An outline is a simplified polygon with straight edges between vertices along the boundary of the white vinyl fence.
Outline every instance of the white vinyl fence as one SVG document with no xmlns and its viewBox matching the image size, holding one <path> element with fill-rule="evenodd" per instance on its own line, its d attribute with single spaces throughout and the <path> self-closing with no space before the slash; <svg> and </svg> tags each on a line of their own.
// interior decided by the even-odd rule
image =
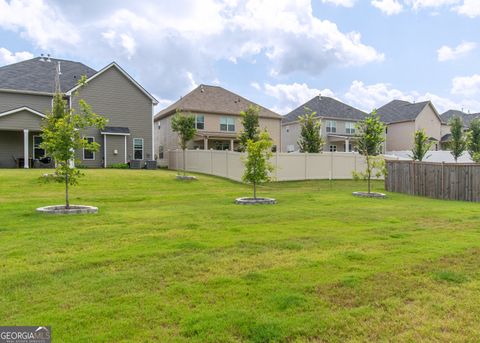
<svg viewBox="0 0 480 343">
<path fill-rule="evenodd" d="M 316 179 L 352 179 L 353 172 L 364 171 L 366 166 L 365 158 L 357 153 L 326 152 L 317 154 L 299 153 L 274 153 L 271 161 L 275 168 L 272 176 L 277 181 L 286 181 Z M 244 166 L 242 160 L 243 153 L 229 151 L 207 150 L 186 150 L 186 170 L 188 171 L 209 174 L 223 177 L 238 181 L 241 181 L 244 170 Z M 182 150 L 173 150 L 169 152 L 169 169 L 179 170 L 183 168 L 183 163 Z"/>
</svg>

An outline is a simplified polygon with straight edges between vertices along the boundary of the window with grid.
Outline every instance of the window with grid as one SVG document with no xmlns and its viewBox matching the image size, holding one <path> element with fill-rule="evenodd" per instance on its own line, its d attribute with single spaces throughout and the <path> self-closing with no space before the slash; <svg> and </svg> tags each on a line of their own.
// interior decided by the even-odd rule
<svg viewBox="0 0 480 343">
<path fill-rule="evenodd" d="M 83 149 L 83 159 L 86 160 L 94 160 L 95 158 L 95 152 L 91 150 L 85 149 Z M 92 143 L 95 141 L 94 137 L 85 137 L 85 139 L 89 142 L 87 143 Z"/>
<path fill-rule="evenodd" d="M 326 132 L 331 133 L 336 133 L 336 121 L 332 120 L 327 120 L 326 123 Z"/>
<path fill-rule="evenodd" d="M 346 125 L 346 133 L 349 134 L 355 134 L 355 123 L 351 122 L 348 122 L 344 125 Z"/>
<path fill-rule="evenodd" d="M 33 158 L 35 159 L 39 159 L 45 157 L 45 150 L 41 148 L 40 149 L 40 145 L 43 141 L 42 137 L 40 136 L 33 136 Z"/>
<path fill-rule="evenodd" d="M 233 132 L 235 131 L 235 119 L 231 117 L 221 117 L 220 120 L 220 131 L 224 131 Z"/>
<path fill-rule="evenodd" d="M 134 159 L 137 160 L 143 160 L 144 146 L 144 140 L 141 138 L 134 138 L 133 141 Z"/>
<path fill-rule="evenodd" d="M 329 150 L 331 152 L 336 152 L 337 150 L 337 146 L 335 145 L 330 145 Z"/>
<path fill-rule="evenodd" d="M 198 113 L 195 117 L 195 125 L 196 129 L 200 130 L 204 130 L 205 124 L 205 120 L 204 115 L 198 115 Z"/>
</svg>

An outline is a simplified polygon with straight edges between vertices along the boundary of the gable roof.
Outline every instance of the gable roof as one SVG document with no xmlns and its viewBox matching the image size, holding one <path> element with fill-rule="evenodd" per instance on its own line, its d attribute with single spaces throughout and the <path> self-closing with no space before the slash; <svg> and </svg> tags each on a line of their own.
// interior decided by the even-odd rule
<svg viewBox="0 0 480 343">
<path fill-rule="evenodd" d="M 411 121 L 415 120 L 417 116 L 421 113 L 426 106 L 431 105 L 433 110 L 441 121 L 440 117 L 433 106 L 430 101 L 427 101 L 415 103 L 411 103 L 407 101 L 401 100 L 394 100 L 377 109 L 377 113 L 384 122 L 388 123 L 392 123 L 406 121 Z"/>
<path fill-rule="evenodd" d="M 344 103 L 331 97 L 320 96 L 316 96 L 310 100 L 289 113 L 282 120 L 286 123 L 296 121 L 301 116 L 305 114 L 305 106 L 311 110 L 316 112 L 316 116 L 320 117 L 333 118 L 358 121 L 364 118 L 367 114 L 367 113 Z"/>
<path fill-rule="evenodd" d="M 23 111 L 27 111 L 39 116 L 45 119 L 46 115 L 29 107 L 25 106 L 23 106 L 18 108 L 17 108 L 0 113 L 0 117 L 1 117 L 16 113 Z"/>
<path fill-rule="evenodd" d="M 150 98 L 155 105 L 159 102 L 147 91 L 135 80 L 122 68 L 115 62 L 113 62 L 108 65 L 99 71 L 87 78 L 86 82 L 88 83 L 89 82 L 102 74 L 108 70 L 113 67 L 117 69 L 118 70 L 141 91 L 149 98 Z M 70 95 L 81 86 L 77 85 L 79 84 L 74 84 L 65 94 Z"/>
<path fill-rule="evenodd" d="M 95 70 L 81 63 L 72 61 L 50 58 L 50 63 L 45 57 L 43 62 L 39 57 L 0 67 L 0 89 L 15 90 L 45 93 L 53 93 L 55 90 L 55 79 L 57 63 L 60 62 L 61 69 L 60 84 L 62 90 L 65 91 L 75 86 L 82 75 L 89 77 L 96 73 Z"/>
<path fill-rule="evenodd" d="M 446 124 L 452 118 L 456 116 L 460 117 L 463 121 L 465 127 L 469 126 L 470 122 L 474 119 L 480 118 L 480 113 L 472 113 L 472 114 L 457 110 L 449 110 L 441 114 L 442 119 Z"/>
<path fill-rule="evenodd" d="M 173 114 L 178 110 L 190 112 L 194 112 L 218 114 L 222 114 L 239 115 L 241 111 L 246 110 L 249 105 L 260 106 L 260 111 L 259 116 L 268 118 L 281 119 L 281 115 L 278 114 L 249 100 L 238 95 L 221 87 L 217 86 L 204 85 L 202 84 L 176 102 L 159 112 L 155 116 L 155 121 Z"/>
</svg>

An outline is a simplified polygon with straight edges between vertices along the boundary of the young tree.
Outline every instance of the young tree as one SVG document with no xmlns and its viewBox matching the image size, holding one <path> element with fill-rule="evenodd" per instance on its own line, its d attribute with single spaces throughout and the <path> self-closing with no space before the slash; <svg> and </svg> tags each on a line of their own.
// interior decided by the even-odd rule
<svg viewBox="0 0 480 343">
<path fill-rule="evenodd" d="M 474 162 L 479 163 L 480 163 L 480 119 L 476 118 L 478 119 L 475 119 L 470 122 L 469 129 L 467 135 L 467 149 L 469 152 Z"/>
<path fill-rule="evenodd" d="M 414 136 L 414 146 L 413 146 L 411 158 L 414 160 L 421 161 L 425 158 L 425 156 L 432 146 L 433 142 L 429 141 L 428 137 L 423 129 L 419 129 L 421 130 L 416 130 Z"/>
<path fill-rule="evenodd" d="M 377 157 L 381 152 L 382 144 L 385 138 L 384 137 L 385 127 L 377 114 L 376 110 L 374 110 L 361 121 L 357 122 L 357 130 L 359 133 L 357 147 L 359 153 L 365 156 L 367 167 L 365 173 L 362 173 L 363 178 L 367 179 L 368 187 L 368 193 L 371 193 L 371 178 L 375 169 L 380 171 L 383 159 L 379 160 Z"/>
<path fill-rule="evenodd" d="M 82 174 L 71 162 L 75 160 L 75 150 L 85 149 L 90 150 L 97 151 L 100 144 L 93 142 L 89 143 L 82 135 L 82 130 L 91 127 L 102 129 L 106 125 L 107 120 L 93 112 L 90 106 L 82 99 L 79 100 L 79 113 L 76 113 L 74 109 L 69 109 L 62 93 L 56 92 L 53 98 L 53 102 L 52 111 L 44 118 L 42 128 L 42 139 L 41 148 L 46 150 L 56 163 L 56 170 L 54 180 L 65 184 L 65 208 L 70 209 L 69 194 L 69 185 L 75 185 Z M 82 77 L 79 84 L 84 87 L 86 78 Z"/>
<path fill-rule="evenodd" d="M 316 113 L 307 108 L 304 109 L 309 112 L 299 118 L 300 123 L 301 127 L 301 133 L 298 142 L 301 152 L 316 153 L 321 152 L 324 143 L 321 137 L 321 121 L 315 117 Z"/>
<path fill-rule="evenodd" d="M 451 140 L 450 147 L 452 156 L 453 156 L 456 163 L 458 159 L 463 153 L 466 149 L 466 142 L 464 134 L 464 128 L 463 121 L 460 117 L 456 116 L 451 118 L 449 122 L 450 129 L 451 133 Z"/>
<path fill-rule="evenodd" d="M 247 110 L 240 112 L 242 119 L 243 130 L 239 133 L 240 146 L 241 152 L 246 150 L 248 140 L 258 141 L 260 132 L 259 125 L 259 116 L 260 108 L 257 106 L 249 105 Z"/>
<path fill-rule="evenodd" d="M 260 132 L 259 141 L 247 140 L 247 150 L 246 148 L 247 155 L 244 160 L 245 168 L 244 174 L 242 178 L 244 182 L 253 184 L 253 194 L 255 200 L 256 198 L 256 185 L 270 180 L 270 173 L 275 169 L 269 160 L 272 156 L 271 148 L 273 143 L 267 131 Z"/>
<path fill-rule="evenodd" d="M 187 147 L 187 143 L 192 139 L 193 139 L 196 133 L 195 122 L 195 116 L 190 113 L 184 113 L 178 110 L 172 120 L 172 130 L 177 133 L 178 133 L 180 141 L 180 145 L 183 151 L 183 175 L 186 176 L 186 171 L 185 164 L 186 160 L 185 151 Z"/>
</svg>

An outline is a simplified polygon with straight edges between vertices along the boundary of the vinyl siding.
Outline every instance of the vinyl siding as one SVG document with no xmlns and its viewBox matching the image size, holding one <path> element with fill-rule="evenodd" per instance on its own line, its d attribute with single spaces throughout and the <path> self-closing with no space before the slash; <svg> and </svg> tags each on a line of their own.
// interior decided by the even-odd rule
<svg viewBox="0 0 480 343">
<path fill-rule="evenodd" d="M 22 130 L 26 129 L 33 130 L 41 130 L 42 117 L 25 110 L 14 113 L 0 117 L 0 130 L 6 129 L 11 130 Z"/>
<path fill-rule="evenodd" d="M 125 137 L 127 137 L 127 143 L 129 138 L 128 136 L 120 136 L 108 135 L 107 138 L 107 163 L 108 165 L 121 163 L 125 163 Z M 118 152 L 115 155 L 115 149 Z"/>
<path fill-rule="evenodd" d="M 0 168 L 15 168 L 16 166 L 15 158 L 19 158 L 24 157 L 24 134 L 23 130 L 19 131 L 0 131 Z M 33 136 L 41 134 L 39 132 L 29 132 L 28 144 L 29 144 L 28 148 L 29 158 L 33 156 Z"/>
<path fill-rule="evenodd" d="M 51 110 L 52 100 L 52 96 L 38 95 L 24 94 L 5 92 L 0 92 L 0 113 L 21 107 L 26 106 L 45 114 Z"/>
<path fill-rule="evenodd" d="M 108 126 L 127 127 L 130 129 L 130 136 L 127 137 L 127 160 L 133 159 L 133 151 L 132 138 L 144 138 L 144 159 L 149 160 L 153 159 L 154 155 L 152 151 L 152 101 L 114 66 L 113 66 L 87 84 L 72 101 L 73 108 L 78 109 L 78 103 L 79 99 L 83 99 L 91 106 L 93 111 L 100 115 L 105 116 L 108 120 Z M 82 161 L 82 165 L 93 167 L 102 167 L 103 156 L 104 152 L 103 143 L 103 137 L 98 129 L 89 129 L 84 132 L 85 136 L 93 136 L 101 146 L 95 157 L 95 161 Z M 109 141 L 107 137 L 107 154 L 115 149 L 109 146 Z M 107 155 L 107 163 L 108 164 L 119 156 L 113 159 Z M 81 158 L 81 152 L 79 152 L 76 157 Z"/>
</svg>

